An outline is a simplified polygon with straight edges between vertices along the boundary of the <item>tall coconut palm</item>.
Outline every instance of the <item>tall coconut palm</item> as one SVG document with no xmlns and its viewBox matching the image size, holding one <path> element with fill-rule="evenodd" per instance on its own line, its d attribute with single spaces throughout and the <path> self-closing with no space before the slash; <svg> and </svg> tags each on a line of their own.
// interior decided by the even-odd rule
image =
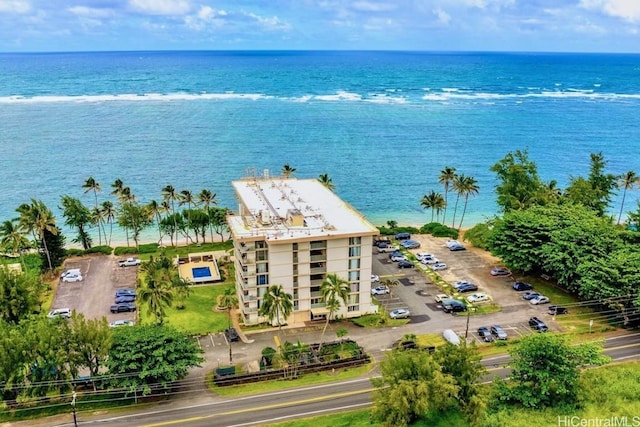
<svg viewBox="0 0 640 427">
<path fill-rule="evenodd" d="M 477 181 L 472 177 L 465 177 L 462 183 L 460 190 L 465 199 L 465 201 L 462 215 L 458 229 L 459 230 L 461 229 L 466 211 L 467 207 L 468 199 L 470 195 L 473 196 L 477 195 L 479 191 L 479 187 Z"/>
<path fill-rule="evenodd" d="M 101 185 L 92 177 L 88 177 L 85 181 L 82 186 L 85 194 L 91 190 L 94 194 L 95 203 L 94 206 L 94 213 L 98 213 L 98 204 L 97 193 L 101 192 Z M 101 221 L 98 215 L 97 221 L 99 236 L 99 244 L 102 245 L 101 238 L 100 230 L 101 226 Z"/>
<path fill-rule="evenodd" d="M 190 219 L 191 211 L 191 206 L 195 200 L 191 191 L 185 189 L 178 194 L 179 206 L 187 204 L 187 221 L 188 225 L 185 230 L 186 230 L 186 234 L 187 244 L 191 240 L 189 234 L 189 228 L 191 225 L 191 217 Z"/>
<path fill-rule="evenodd" d="M 461 195 L 463 191 L 463 184 L 466 179 L 466 176 L 462 174 L 463 175 L 455 175 L 452 186 L 453 189 L 456 193 L 456 199 L 451 227 L 455 229 L 455 220 L 457 212 L 458 204 Z"/>
<path fill-rule="evenodd" d="M 0 245 L 3 250 L 10 250 L 13 255 L 17 254 L 24 269 L 24 264 L 22 254 L 25 249 L 29 248 L 30 244 L 24 233 L 20 228 L 16 220 L 8 220 L 0 224 L 0 237 L 1 235 Z"/>
<path fill-rule="evenodd" d="M 259 310 L 259 314 L 268 318 L 272 325 L 275 319 L 281 333 L 282 324 L 281 317 L 283 317 L 285 322 L 292 312 L 293 310 L 293 298 L 291 294 L 285 292 L 282 286 L 274 284 L 269 286 L 265 294 L 262 299 L 262 303 Z"/>
<path fill-rule="evenodd" d="M 203 204 L 206 213 L 209 217 L 210 213 L 209 210 L 212 204 L 217 204 L 216 194 L 211 192 L 211 191 L 206 189 L 202 189 L 200 193 L 197 195 L 199 202 Z M 212 222 L 208 221 L 209 228 L 210 232 L 211 242 L 213 242 L 213 231 Z"/>
<path fill-rule="evenodd" d="M 145 273 L 138 279 L 138 296 L 141 302 L 147 305 L 149 312 L 155 317 L 157 325 L 162 325 L 166 314 L 165 308 L 172 305 L 174 294 L 172 287 L 172 279 L 175 273 L 170 270 L 175 269 L 170 263 L 169 265 L 161 259 L 157 260 L 152 259 L 148 262 L 141 265 L 141 271 Z"/>
<path fill-rule="evenodd" d="M 444 198 L 445 202 L 444 207 L 444 212 L 442 222 L 444 225 L 446 221 L 446 210 L 448 203 L 448 193 L 455 179 L 456 175 L 456 168 L 447 166 L 443 169 L 442 169 L 438 178 L 438 182 L 443 185 L 445 193 Z"/>
<path fill-rule="evenodd" d="M 433 190 L 428 194 L 423 196 L 423 197 L 420 202 L 420 204 L 423 208 L 424 209 L 431 209 L 431 222 L 435 221 L 434 220 L 435 206 L 438 193 L 437 193 Z"/>
<path fill-rule="evenodd" d="M 381 285 L 387 287 L 389 290 L 389 294 L 391 298 L 393 291 L 394 288 L 400 284 L 400 283 L 397 279 L 393 278 L 389 278 L 382 281 L 381 280 Z"/>
<path fill-rule="evenodd" d="M 640 185 L 640 178 L 632 169 L 623 174 L 619 177 L 618 186 L 623 189 L 623 196 L 618 219 L 617 224 L 620 224 L 622 214 L 624 207 L 626 196 L 626 191 L 634 188 L 634 186 L 639 187 Z"/>
<path fill-rule="evenodd" d="M 103 217 L 104 221 L 110 225 L 110 229 L 109 238 L 106 245 L 111 245 L 112 234 L 113 228 L 113 223 L 115 219 L 116 213 L 114 206 L 112 202 L 107 200 L 102 203 L 100 208 L 102 219 Z M 106 229 L 105 231 L 105 241 L 106 239 Z"/>
<path fill-rule="evenodd" d="M 319 175 L 318 180 L 323 186 L 331 191 L 334 191 L 336 187 L 335 184 L 333 184 L 332 180 L 327 173 Z"/>
<path fill-rule="evenodd" d="M 31 205 L 22 204 L 18 209 L 19 214 L 20 212 L 19 223 L 20 227 L 24 232 L 31 233 L 38 237 L 46 256 L 48 264 L 49 270 L 53 269 L 51 258 L 48 248 L 47 242 L 45 237 L 47 232 L 53 235 L 58 235 L 58 229 L 56 226 L 56 220 L 51 211 L 41 200 L 31 199 Z"/>
<path fill-rule="evenodd" d="M 232 311 L 238 307 L 239 301 L 234 287 L 230 287 L 225 288 L 223 294 L 219 298 L 219 307 L 224 307 L 227 309 L 228 317 L 228 328 L 231 328 L 231 317 Z M 231 341 L 229 341 L 229 360 L 232 364 L 232 348 Z"/>
<path fill-rule="evenodd" d="M 439 216 L 443 209 L 446 209 L 446 201 L 442 195 L 443 194 L 437 193 L 434 199 L 432 209 L 435 210 L 436 216 L 436 221 L 440 222 L 439 217 Z"/>
<path fill-rule="evenodd" d="M 159 233 L 159 237 L 158 244 L 161 245 L 163 237 L 162 232 L 160 227 L 161 215 L 163 209 L 162 205 L 155 200 L 151 200 L 147 205 L 147 209 L 150 216 L 156 223 Z"/>
<path fill-rule="evenodd" d="M 110 194 L 116 196 L 119 200 L 123 187 L 124 189 L 124 184 L 122 180 L 118 178 L 114 180 L 114 181 L 111 185 L 112 189 L 113 189 Z"/>
<path fill-rule="evenodd" d="M 105 244 L 107 243 L 107 239 L 106 232 L 104 225 L 105 220 L 104 218 L 102 209 L 99 207 L 95 207 L 91 209 L 91 217 L 90 217 L 92 225 L 97 225 L 98 229 L 99 239 L 99 245 L 102 245 L 102 236 L 104 235 L 105 240 Z"/>
<path fill-rule="evenodd" d="M 281 171 L 282 174 L 284 178 L 288 179 L 289 178 L 295 173 L 296 169 L 296 168 L 291 167 L 287 162 L 283 167 Z"/>
<path fill-rule="evenodd" d="M 61 200 L 63 215 L 65 218 L 65 224 L 69 226 L 77 229 L 78 235 L 73 241 L 82 244 L 84 250 L 89 249 L 92 245 L 91 237 L 86 230 L 87 226 L 93 223 L 91 211 L 77 198 L 72 197 L 68 195 L 62 195 Z"/>
<path fill-rule="evenodd" d="M 348 281 L 340 277 L 336 274 L 331 273 L 326 275 L 325 280 L 322 282 L 320 290 L 322 298 L 326 305 L 326 307 L 329 312 L 322 332 L 318 349 L 318 354 L 321 349 L 325 333 L 329 323 L 334 314 L 340 309 L 341 304 L 346 304 L 347 299 L 350 291 L 350 285 Z"/>
<path fill-rule="evenodd" d="M 175 217 L 175 202 L 178 197 L 177 193 L 174 187 L 170 184 L 161 189 L 162 193 L 163 199 L 171 204 L 172 214 L 174 217 L 174 230 L 176 234 L 176 244 L 177 242 L 177 225 Z M 172 237 L 171 236 L 173 242 L 173 235 Z"/>
</svg>

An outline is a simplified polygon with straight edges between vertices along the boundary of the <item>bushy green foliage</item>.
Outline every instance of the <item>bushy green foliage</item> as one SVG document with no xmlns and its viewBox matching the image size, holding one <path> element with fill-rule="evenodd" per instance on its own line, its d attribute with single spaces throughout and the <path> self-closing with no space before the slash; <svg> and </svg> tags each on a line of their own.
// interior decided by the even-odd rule
<svg viewBox="0 0 640 427">
<path fill-rule="evenodd" d="M 156 243 L 150 243 L 146 244 L 143 244 L 139 245 L 138 252 L 140 254 L 154 254 L 158 252 L 159 248 L 158 244 Z"/>
<path fill-rule="evenodd" d="M 71 248 L 66 250 L 66 254 L 68 257 L 73 256 L 82 256 L 85 252 L 84 250 L 76 248 Z"/>
<path fill-rule="evenodd" d="M 420 233 L 433 235 L 435 237 L 446 237 L 454 239 L 458 238 L 459 234 L 458 230 L 436 222 L 432 222 L 424 225 L 419 229 Z"/>
<path fill-rule="evenodd" d="M 120 246 L 122 247 L 116 247 L 113 252 L 115 256 L 117 256 L 129 254 L 137 254 L 139 253 L 139 249 L 134 248 L 136 247 Z"/>
<path fill-rule="evenodd" d="M 464 234 L 464 240 L 469 242 L 475 247 L 487 250 L 489 249 L 489 244 L 488 240 L 491 235 L 493 226 L 493 221 L 489 222 L 479 223 L 467 230 Z"/>
<path fill-rule="evenodd" d="M 377 228 L 379 229 L 380 235 L 388 236 L 393 235 L 404 232 L 416 234 L 419 233 L 419 229 L 417 227 L 409 226 L 398 226 L 392 229 L 386 226 L 378 226 Z"/>
<path fill-rule="evenodd" d="M 111 255 L 112 251 L 113 253 L 113 248 L 110 248 L 112 247 L 105 245 L 101 245 L 103 246 L 95 246 L 90 248 L 83 252 L 86 254 L 98 253 L 106 255 Z"/>
</svg>

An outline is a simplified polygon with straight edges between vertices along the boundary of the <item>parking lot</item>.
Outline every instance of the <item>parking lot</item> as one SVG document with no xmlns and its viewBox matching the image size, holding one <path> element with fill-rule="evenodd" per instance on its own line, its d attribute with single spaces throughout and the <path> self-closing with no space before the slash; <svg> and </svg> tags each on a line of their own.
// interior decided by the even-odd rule
<svg viewBox="0 0 640 427">
<path fill-rule="evenodd" d="M 79 282 L 67 282 L 59 281 L 57 291 L 51 308 L 69 308 L 83 314 L 88 319 L 98 319 L 104 316 L 110 322 L 117 320 L 135 320 L 136 312 L 114 314 L 110 313 L 110 307 L 114 302 L 116 290 L 126 288 L 135 288 L 136 280 L 136 267 L 119 267 L 117 263 L 118 258 L 112 256 L 98 255 L 69 258 L 64 266 L 64 270 L 75 268 L 79 268 L 84 279 Z"/>
<path fill-rule="evenodd" d="M 445 244 L 447 239 L 434 237 L 429 235 L 413 235 L 411 238 L 420 242 L 420 248 L 409 250 L 414 254 L 421 252 L 433 253 L 441 262 L 447 263 L 447 269 L 438 272 L 443 279 L 450 283 L 460 280 L 468 280 L 478 285 L 478 292 L 484 292 L 490 295 L 494 303 L 501 307 L 497 313 L 474 315 L 470 317 L 468 337 L 481 341 L 477 335 L 477 328 L 481 326 L 501 325 L 510 338 L 516 338 L 533 332 L 528 324 L 528 319 L 533 316 L 537 316 L 545 322 L 551 331 L 556 329 L 547 311 L 548 304 L 535 306 L 522 299 L 522 292 L 517 292 L 512 289 L 513 277 L 495 277 L 490 274 L 491 268 L 501 264 L 491 255 L 472 248 L 464 251 L 449 251 Z M 464 312 L 459 315 L 444 313 L 440 304 L 434 301 L 434 296 L 443 292 L 440 288 L 433 284 L 421 268 L 401 269 L 397 267 L 397 263 L 390 260 L 388 253 L 378 253 L 374 246 L 373 273 L 379 276 L 381 281 L 391 278 L 398 280 L 401 284 L 391 289 L 391 295 L 379 295 L 375 297 L 388 312 L 400 308 L 408 309 L 411 313 L 411 323 L 428 322 L 429 328 L 437 332 L 447 328 L 453 328 L 459 335 L 464 336 L 466 329 L 466 316 Z"/>
</svg>

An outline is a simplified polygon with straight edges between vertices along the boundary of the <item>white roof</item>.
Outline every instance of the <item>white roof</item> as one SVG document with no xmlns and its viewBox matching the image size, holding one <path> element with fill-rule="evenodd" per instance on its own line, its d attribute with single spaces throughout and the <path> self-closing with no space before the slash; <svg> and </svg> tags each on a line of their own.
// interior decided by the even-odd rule
<svg viewBox="0 0 640 427">
<path fill-rule="evenodd" d="M 360 213 L 315 179 L 277 178 L 250 178 L 232 182 L 240 203 L 244 208 L 243 215 L 232 216 L 228 219 L 229 225 L 236 238 L 255 236 L 264 236 L 268 239 L 299 239 L 306 236 L 312 237 L 344 235 L 374 235 L 379 231 Z"/>
</svg>

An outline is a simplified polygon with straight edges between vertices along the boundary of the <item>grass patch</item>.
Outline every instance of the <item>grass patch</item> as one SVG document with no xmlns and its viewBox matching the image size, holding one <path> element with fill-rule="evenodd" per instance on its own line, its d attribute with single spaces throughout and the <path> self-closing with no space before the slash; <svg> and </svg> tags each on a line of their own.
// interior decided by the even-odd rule
<svg viewBox="0 0 640 427">
<path fill-rule="evenodd" d="M 363 410 L 345 412 L 293 421 L 275 424 L 271 424 L 271 426 L 284 427 L 305 427 L 309 426 L 320 427 L 330 426 L 335 427 L 368 427 L 372 425 L 370 418 L 370 411 L 367 409 Z"/>
<path fill-rule="evenodd" d="M 228 315 L 226 311 L 217 311 L 213 309 L 216 303 L 217 296 L 223 294 L 224 290 L 228 285 L 222 284 L 216 285 L 193 287 L 191 294 L 184 304 L 184 309 L 176 309 L 175 307 L 167 308 L 165 322 L 190 335 L 202 335 L 207 333 L 223 331 L 228 325 Z M 155 318 L 141 302 L 139 316 L 140 322 L 146 324 L 155 322 Z"/>
<path fill-rule="evenodd" d="M 339 370 L 335 372 L 329 371 L 319 372 L 307 374 L 297 379 L 277 380 L 252 383 L 234 386 L 222 387 L 215 386 L 212 381 L 212 373 L 207 377 L 207 383 L 212 391 L 221 396 L 239 396 L 253 394 L 259 394 L 300 387 L 327 383 L 352 379 L 365 375 L 374 367 L 374 362 L 369 364 L 349 369 Z"/>
<path fill-rule="evenodd" d="M 440 346 L 445 344 L 446 342 L 442 336 L 438 334 L 430 333 L 428 334 L 424 334 L 416 335 L 416 343 L 418 346 L 425 347 Z"/>
<path fill-rule="evenodd" d="M 357 318 L 350 319 L 355 325 L 366 328 L 371 327 L 392 327 L 401 326 L 409 323 L 410 319 L 391 319 L 387 316 L 383 317 L 379 314 L 368 314 Z"/>
<path fill-rule="evenodd" d="M 134 247 L 116 247 L 113 252 L 117 256 L 123 256 L 126 254 L 139 254 L 139 258 L 142 260 L 148 260 L 152 255 L 155 259 L 163 253 L 169 258 L 173 258 L 179 255 L 181 256 L 185 256 L 190 253 L 204 252 L 221 251 L 221 250 L 228 251 L 233 248 L 233 243 L 230 239 L 226 241 L 202 244 L 192 244 L 185 246 L 166 246 L 162 249 L 155 243 L 141 245 L 139 250 Z"/>
</svg>

